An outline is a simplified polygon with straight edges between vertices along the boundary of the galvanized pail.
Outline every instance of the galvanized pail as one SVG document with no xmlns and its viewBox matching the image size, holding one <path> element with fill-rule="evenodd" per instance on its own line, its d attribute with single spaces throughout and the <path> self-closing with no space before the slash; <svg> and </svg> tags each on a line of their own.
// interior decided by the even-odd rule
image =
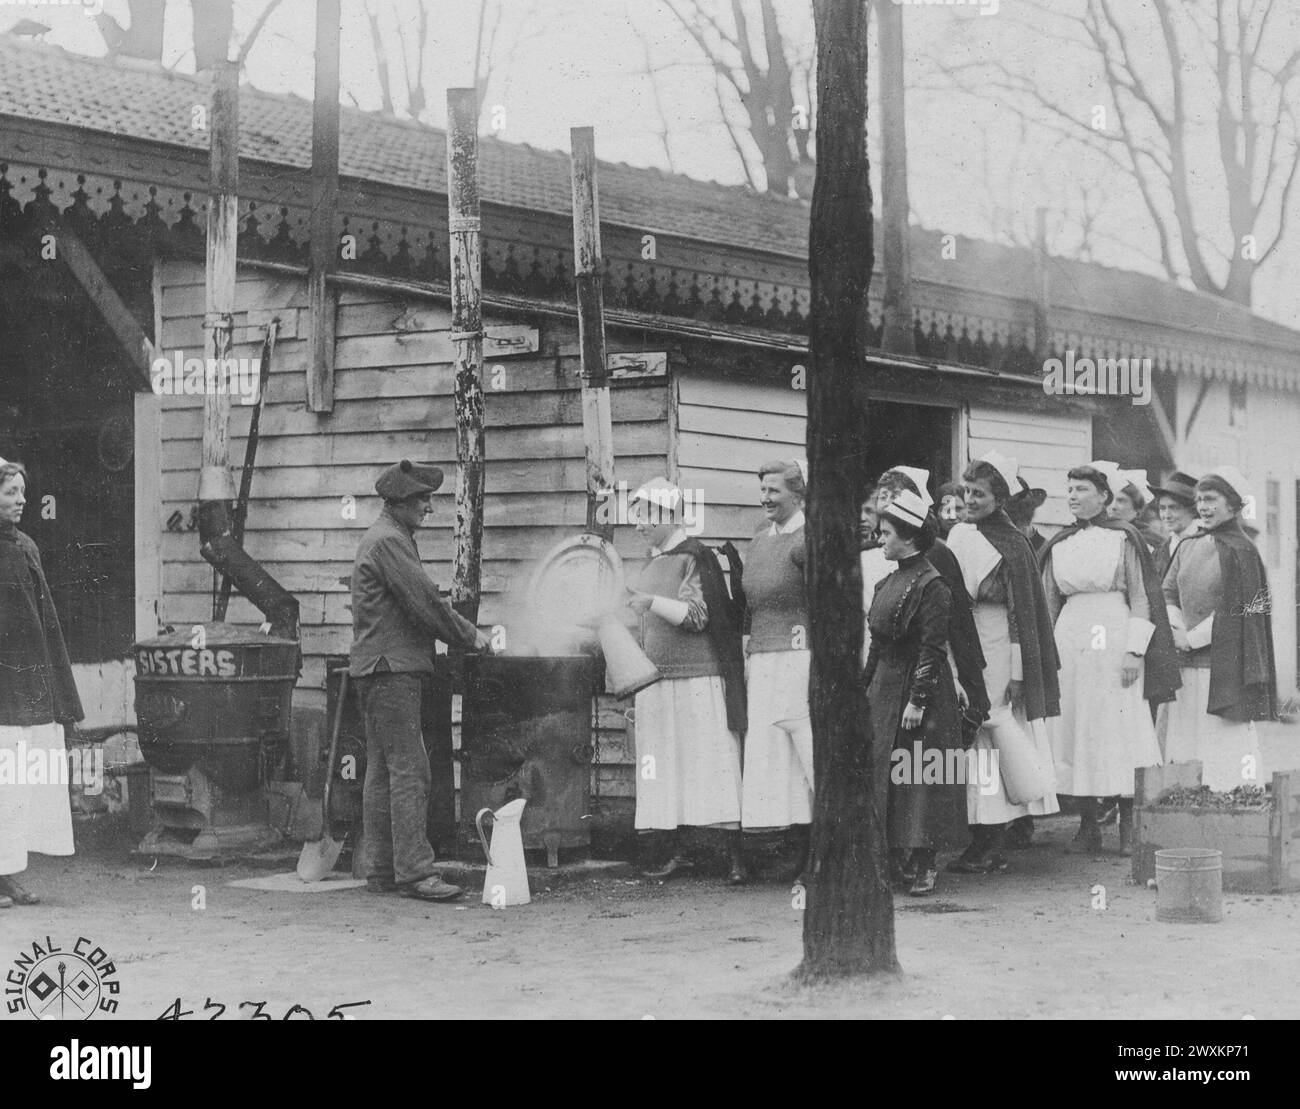
<svg viewBox="0 0 1300 1109">
<path fill-rule="evenodd" d="M 1156 850 L 1155 855 L 1157 898 L 1156 920 L 1167 922 L 1220 922 L 1223 918 L 1222 891 L 1222 851 L 1198 847 Z"/>
</svg>

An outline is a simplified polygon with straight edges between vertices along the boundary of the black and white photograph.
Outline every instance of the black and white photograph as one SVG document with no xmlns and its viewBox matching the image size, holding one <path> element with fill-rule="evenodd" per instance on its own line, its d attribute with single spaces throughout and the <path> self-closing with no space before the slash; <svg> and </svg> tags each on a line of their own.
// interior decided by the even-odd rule
<svg viewBox="0 0 1300 1109">
<path fill-rule="evenodd" d="M 474 1020 L 1081 1020 L 1077 1046 L 1006 1064 L 1045 1084 L 1085 1066 L 1095 1092 L 1125 1084 L 1242 1085 L 1275 1064 L 1250 1022 L 1300 1019 L 1300 5 L 1260 0 L 0 0 L 0 1021 L 73 1021 L 21 1065 L 33 1078 L 165 1091 L 150 1071 L 194 1057 L 156 1022 Z"/>
</svg>

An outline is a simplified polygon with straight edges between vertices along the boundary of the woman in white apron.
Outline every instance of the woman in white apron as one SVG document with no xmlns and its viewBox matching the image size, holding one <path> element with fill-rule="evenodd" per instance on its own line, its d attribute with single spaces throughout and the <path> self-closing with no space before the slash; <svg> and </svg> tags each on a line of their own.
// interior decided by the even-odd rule
<svg viewBox="0 0 1300 1109">
<path fill-rule="evenodd" d="M 967 813 L 973 836 L 972 845 L 949 869 L 970 873 L 998 871 L 1008 866 L 1003 851 L 1009 823 L 1022 817 L 1048 815 L 1058 811 L 1048 720 L 1059 713 L 1058 667 L 1053 630 L 1032 545 L 1004 512 L 1013 489 L 1019 487 L 1017 462 L 995 451 L 970 464 L 964 473 L 966 522 L 954 524 L 947 541 L 961 567 L 964 587 L 974 603 L 974 617 L 985 662 L 984 682 L 992 707 L 972 749 L 967 778 Z"/>
<path fill-rule="evenodd" d="M 1061 711 L 1052 738 L 1058 793 L 1078 798 L 1081 826 L 1069 850 L 1092 853 L 1101 850 L 1102 839 L 1097 817 L 1098 798 L 1117 796 L 1120 800 L 1120 854 L 1131 854 L 1131 821 L 1136 769 L 1161 763 L 1149 705 L 1171 699 L 1179 683 L 1172 639 L 1151 556 L 1144 539 L 1131 524 L 1106 517 L 1113 488 L 1124 482 L 1114 462 L 1096 461 L 1068 472 L 1067 502 L 1075 522 L 1050 539 L 1042 554 L 1042 576 L 1060 662 Z"/>
<path fill-rule="evenodd" d="M 767 520 L 753 538 L 744 566 L 744 593 L 749 636 L 746 649 L 747 722 L 742 774 L 742 826 L 747 833 L 794 829 L 801 861 L 795 886 L 806 886 L 813 799 L 812 738 L 808 697 L 810 661 L 810 621 L 807 607 L 804 503 L 806 494 L 805 462 L 775 460 L 759 468 L 760 498 Z"/>
</svg>

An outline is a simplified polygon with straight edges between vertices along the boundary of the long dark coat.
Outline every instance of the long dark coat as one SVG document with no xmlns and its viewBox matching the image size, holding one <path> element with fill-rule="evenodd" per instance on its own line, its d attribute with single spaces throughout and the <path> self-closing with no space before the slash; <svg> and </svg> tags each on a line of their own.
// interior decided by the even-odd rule
<svg viewBox="0 0 1300 1109">
<path fill-rule="evenodd" d="M 0 726 L 30 726 L 55 722 L 70 724 L 84 718 L 61 629 L 41 565 L 37 548 L 32 539 L 11 524 L 0 524 Z"/>
<path fill-rule="evenodd" d="M 873 731 L 879 742 L 890 736 L 888 828 L 889 846 L 896 849 L 957 847 L 967 843 L 965 774 L 952 774 L 954 766 L 964 766 L 958 703 L 946 652 L 952 598 L 948 585 L 925 557 L 918 555 L 900 561 L 899 568 L 878 584 L 868 616 L 871 644 L 864 673 Z M 921 726 L 909 731 L 901 727 L 902 714 L 909 701 L 925 708 Z"/>
</svg>

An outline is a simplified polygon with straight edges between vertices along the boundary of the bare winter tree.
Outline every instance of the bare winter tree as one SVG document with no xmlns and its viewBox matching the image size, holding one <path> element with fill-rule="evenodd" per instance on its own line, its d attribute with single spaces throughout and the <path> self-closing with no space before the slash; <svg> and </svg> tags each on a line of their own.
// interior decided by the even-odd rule
<svg viewBox="0 0 1300 1109">
<path fill-rule="evenodd" d="M 1297 137 L 1297 83 L 1300 60 L 1291 5 L 1272 0 L 1152 0 L 1140 5 L 1121 5 L 1115 0 L 1081 0 L 1070 15 L 1041 0 L 1025 1 L 1034 19 L 1027 25 L 1051 51 L 1091 53 L 1105 86 L 1107 103 L 1091 104 L 1062 86 L 1027 74 L 1019 63 L 1035 51 L 970 62 L 949 73 L 970 94 L 994 98 L 1031 118 L 1038 128 L 1097 153 L 1134 183 L 1156 234 L 1159 262 L 1169 276 L 1244 305 L 1251 304 L 1254 275 L 1285 238 L 1294 215 L 1294 191 L 1300 159 Z"/>
<path fill-rule="evenodd" d="M 167 0 L 128 0 L 129 26 L 124 28 L 114 16 L 101 12 L 96 17 L 97 25 L 109 54 L 161 61 Z M 196 73 L 210 68 L 229 57 L 234 26 L 233 0 L 189 0 L 192 22 L 192 48 Z M 237 60 L 242 64 L 281 0 L 268 0 L 240 45 Z"/>
<path fill-rule="evenodd" d="M 809 553 L 812 656 L 810 691 L 816 781 L 811 880 L 804 922 L 804 959 L 796 975 L 805 979 L 897 971 L 892 901 L 886 862 L 888 747 L 874 736 L 866 710 L 860 663 L 863 635 L 862 590 L 857 537 L 858 501 L 866 485 L 866 421 L 858 385 L 867 351 L 867 294 L 873 262 L 873 234 L 866 140 L 867 92 L 867 0 L 815 0 L 818 113 L 816 141 L 818 154 L 809 243 L 811 295 L 807 445 L 810 466 Z"/>
<path fill-rule="evenodd" d="M 667 7 L 694 42 L 713 70 L 721 114 L 751 184 L 786 196 L 793 186 L 804 195 L 811 183 L 812 69 L 808 59 L 801 59 L 777 18 L 775 0 L 667 0 Z M 736 117 L 734 106 L 737 102 L 744 115 L 744 125 Z"/>
<path fill-rule="evenodd" d="M 373 0 L 366 0 L 365 10 L 383 111 L 396 114 L 400 107 L 409 118 L 419 120 L 430 105 L 426 85 L 426 77 L 447 69 L 438 59 L 439 39 L 431 30 L 432 0 L 392 0 L 383 8 Z M 472 85 L 476 89 L 481 112 L 488 110 L 488 92 L 494 78 L 509 66 L 519 46 L 535 28 L 533 21 L 538 11 L 533 0 L 511 0 L 507 14 L 507 0 L 477 0 Z M 392 73 L 400 67 L 404 87 L 404 105 L 394 93 Z"/>
</svg>

